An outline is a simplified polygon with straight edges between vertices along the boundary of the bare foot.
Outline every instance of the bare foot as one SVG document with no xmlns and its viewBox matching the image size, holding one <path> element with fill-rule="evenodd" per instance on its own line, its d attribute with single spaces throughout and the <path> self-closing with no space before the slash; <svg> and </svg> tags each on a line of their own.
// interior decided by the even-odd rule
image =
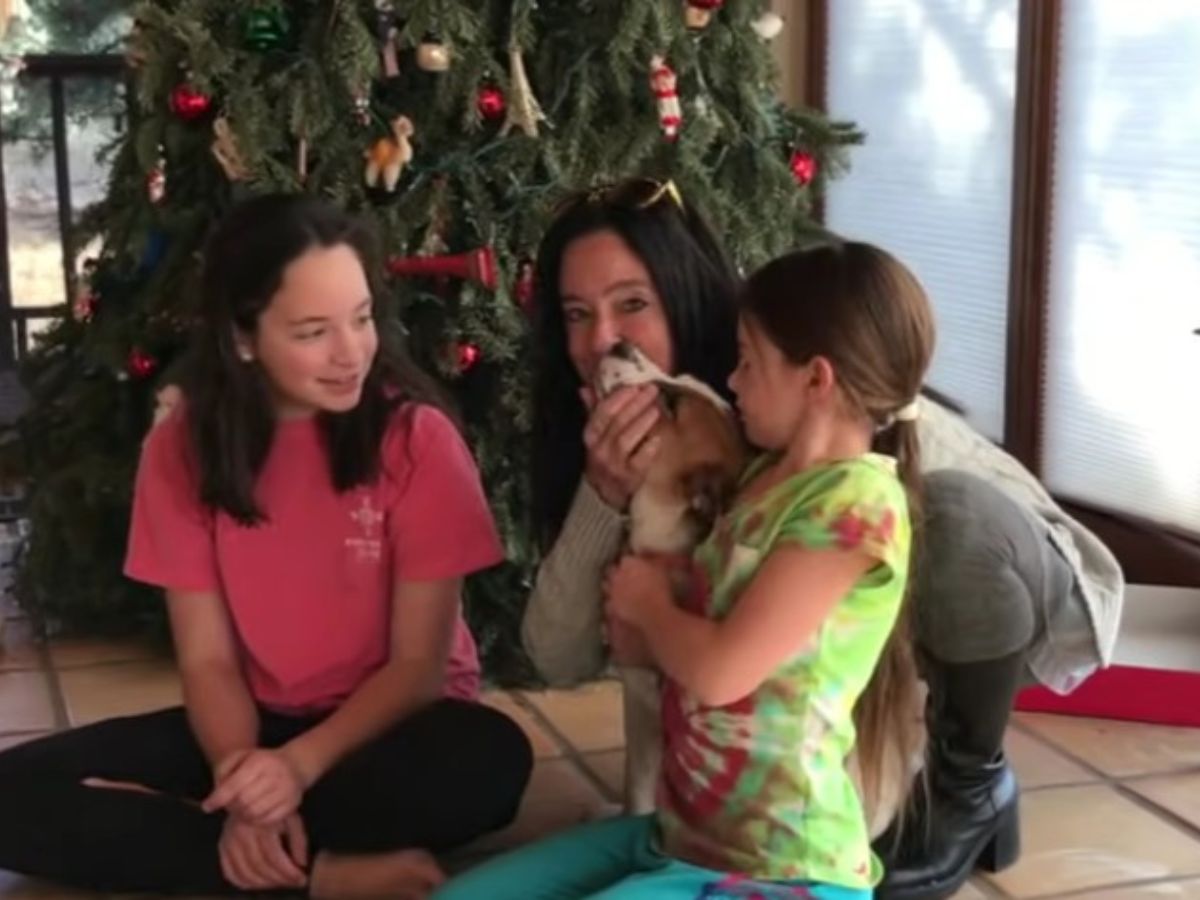
<svg viewBox="0 0 1200 900">
<path fill-rule="evenodd" d="M 89 777 L 82 780 L 82 784 L 88 787 L 104 789 L 129 791 L 154 795 L 159 793 L 158 791 L 137 783 L 116 781 L 95 777 Z"/>
<path fill-rule="evenodd" d="M 387 853 L 355 855 L 322 852 L 316 857 L 310 880 L 310 896 L 319 900 L 366 900 L 370 898 L 389 898 L 393 900 L 424 900 L 445 880 L 445 876 L 432 855 L 421 849 L 406 849 Z"/>
<path fill-rule="evenodd" d="M 151 795 L 161 795 L 162 792 L 134 782 L 124 782 L 95 777 L 88 777 L 83 779 L 81 783 L 85 786 L 98 789 L 126 791 Z M 180 797 L 176 799 L 186 804 L 199 807 L 200 803 L 192 799 Z"/>
</svg>

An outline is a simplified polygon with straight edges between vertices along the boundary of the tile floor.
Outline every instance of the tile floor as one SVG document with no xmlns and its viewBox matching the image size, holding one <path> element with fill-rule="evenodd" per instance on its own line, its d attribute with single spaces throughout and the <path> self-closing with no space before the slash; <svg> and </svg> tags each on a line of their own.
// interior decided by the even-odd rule
<svg viewBox="0 0 1200 900">
<path fill-rule="evenodd" d="M 979 876 L 957 896 L 961 899 L 1070 897 L 1100 900 L 1200 899 L 1200 731 L 1019 713 L 1011 728 L 1008 746 L 1023 784 L 1023 855 L 1018 865 L 997 876 Z M 32 642 L 24 620 L 10 618 L 0 653 L 0 749 L 48 732 L 114 715 L 152 709 L 179 701 L 179 683 L 172 666 L 145 647 L 126 643 L 71 640 L 42 647 Z M 468 860 L 587 819 L 619 799 L 624 749 L 618 684 L 603 681 L 568 692 L 496 692 L 487 700 L 512 715 L 529 733 L 537 755 L 536 771 L 516 824 L 469 849 Z M 89 897 L 0 871 L 0 900 Z"/>
</svg>

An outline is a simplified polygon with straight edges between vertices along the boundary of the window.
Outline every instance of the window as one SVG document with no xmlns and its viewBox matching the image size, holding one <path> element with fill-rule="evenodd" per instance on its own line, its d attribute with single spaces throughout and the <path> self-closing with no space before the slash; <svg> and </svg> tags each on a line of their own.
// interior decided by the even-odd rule
<svg viewBox="0 0 1200 900">
<path fill-rule="evenodd" d="M 966 407 L 974 425 L 994 440 L 1003 438 L 1018 10 L 1018 1 L 964 3 L 959 0 L 840 0 L 828 4 L 830 53 L 827 76 L 827 107 L 837 116 L 853 120 L 868 134 L 865 145 L 853 151 L 851 174 L 831 185 L 826 200 L 826 225 L 847 236 L 871 241 L 897 254 L 922 280 L 938 313 L 939 340 L 929 382 Z"/>
<path fill-rule="evenodd" d="M 831 187 L 825 222 L 835 230 L 872 240 L 898 252 L 927 284 L 939 315 L 942 335 L 930 383 L 969 406 L 974 424 L 1040 474 L 1054 494 L 1113 547 L 1134 582 L 1200 587 L 1200 284 L 1200 7 L 1190 0 L 808 0 L 807 101 L 864 128 L 868 144 L 854 151 L 850 176 Z"/>
<path fill-rule="evenodd" d="M 1051 490 L 1098 507 L 1122 509 L 1200 535 L 1200 337 L 1192 333 L 1200 324 L 1200 42 L 1200 11 L 1191 0 L 1156 0 L 1134 4 L 1121 0 L 1091 0 L 1063 4 L 1060 37 L 1056 146 L 1054 155 L 1043 440 L 1043 475 Z"/>
</svg>

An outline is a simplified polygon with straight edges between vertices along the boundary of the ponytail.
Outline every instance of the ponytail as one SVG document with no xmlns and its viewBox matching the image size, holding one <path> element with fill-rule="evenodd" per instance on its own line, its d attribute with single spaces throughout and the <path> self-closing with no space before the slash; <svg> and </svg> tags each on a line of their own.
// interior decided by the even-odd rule
<svg viewBox="0 0 1200 900">
<path fill-rule="evenodd" d="M 911 519 L 914 524 L 909 579 L 896 621 L 867 687 L 856 703 L 854 717 L 857 734 L 857 754 L 863 803 L 870 821 L 894 789 L 899 792 L 896 803 L 901 820 L 910 785 L 910 765 L 921 746 L 923 731 L 919 718 L 919 679 L 913 647 L 912 613 L 909 598 L 913 581 L 913 570 L 918 563 L 921 513 L 921 485 L 916 421 L 897 420 L 877 433 L 872 450 L 896 457 L 899 476 L 906 489 Z"/>
</svg>

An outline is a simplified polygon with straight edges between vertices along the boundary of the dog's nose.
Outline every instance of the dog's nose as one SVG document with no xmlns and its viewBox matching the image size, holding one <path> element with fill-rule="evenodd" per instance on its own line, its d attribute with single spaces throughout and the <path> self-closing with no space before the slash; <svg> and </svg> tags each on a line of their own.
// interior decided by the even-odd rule
<svg viewBox="0 0 1200 900">
<path fill-rule="evenodd" d="M 633 360 L 635 351 L 633 345 L 625 339 L 620 339 L 609 349 L 609 355 L 625 360 Z"/>
</svg>

